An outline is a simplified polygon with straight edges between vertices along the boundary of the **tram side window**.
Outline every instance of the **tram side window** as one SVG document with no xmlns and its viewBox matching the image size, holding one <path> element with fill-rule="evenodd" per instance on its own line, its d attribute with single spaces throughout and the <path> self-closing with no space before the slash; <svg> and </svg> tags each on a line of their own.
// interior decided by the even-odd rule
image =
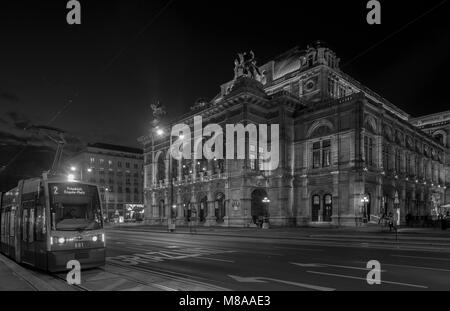
<svg viewBox="0 0 450 311">
<path fill-rule="evenodd" d="M 10 212 L 6 212 L 5 215 L 5 222 L 4 226 L 5 226 L 4 238 L 4 242 L 7 244 L 9 244 L 9 234 L 8 230 L 10 229 Z"/>
<path fill-rule="evenodd" d="M 26 242 L 27 240 L 27 232 L 28 214 L 28 210 L 26 209 L 23 210 L 22 227 L 22 241 Z"/>
<path fill-rule="evenodd" d="M 29 224 L 28 222 L 29 228 L 28 230 L 29 236 L 28 242 L 30 243 L 34 241 L 34 217 L 35 211 L 34 207 L 29 209 Z"/>
<path fill-rule="evenodd" d="M 44 241 L 45 239 L 46 230 L 45 223 L 45 210 L 42 205 L 37 205 L 36 208 L 35 233 L 35 240 L 38 241 Z"/>
<path fill-rule="evenodd" d="M 0 218 L 1 216 L 1 242 L 4 242 L 5 232 L 5 214 L 6 213 L 2 212 Z"/>
<path fill-rule="evenodd" d="M 10 235 L 11 237 L 15 236 L 15 211 L 11 211 L 10 214 Z"/>
</svg>

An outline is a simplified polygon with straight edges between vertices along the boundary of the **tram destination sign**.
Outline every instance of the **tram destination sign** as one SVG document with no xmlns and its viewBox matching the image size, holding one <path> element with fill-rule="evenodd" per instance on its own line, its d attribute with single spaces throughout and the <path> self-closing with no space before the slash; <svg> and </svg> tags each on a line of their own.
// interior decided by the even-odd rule
<svg viewBox="0 0 450 311">
<path fill-rule="evenodd" d="M 53 184 L 49 187 L 51 191 L 54 196 L 62 195 L 77 196 L 84 196 L 86 195 L 88 191 L 87 186 L 83 185 L 79 185 L 61 184 Z"/>
</svg>

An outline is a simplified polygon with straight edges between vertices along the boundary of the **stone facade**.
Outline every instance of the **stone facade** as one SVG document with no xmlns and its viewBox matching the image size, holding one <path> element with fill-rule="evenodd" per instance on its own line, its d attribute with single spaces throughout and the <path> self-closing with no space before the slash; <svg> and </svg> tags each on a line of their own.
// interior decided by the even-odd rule
<svg viewBox="0 0 450 311">
<path fill-rule="evenodd" d="M 259 73 L 251 76 L 241 74 L 221 86 L 221 91 L 213 100 L 198 102 L 189 114 L 178 119 L 176 123 L 185 123 L 193 129 L 193 116 L 202 116 L 204 125 L 214 122 L 224 128 L 226 124 L 279 124 L 280 135 L 279 144 L 280 161 L 276 169 L 262 170 L 257 158 L 257 153 L 269 151 L 246 144 L 246 158 L 239 160 L 169 160 L 168 151 L 171 142 L 169 136 L 158 137 L 153 133 L 138 140 L 144 145 L 145 165 L 144 199 L 146 222 L 153 224 L 163 224 L 174 218 L 178 224 L 186 224 L 195 209 L 199 222 L 206 226 L 254 226 L 258 219 L 268 219 L 271 225 L 280 226 L 318 225 L 322 226 L 343 225 L 353 226 L 368 222 L 376 222 L 383 213 L 399 208 L 402 223 L 407 214 L 418 220 L 432 213 L 433 208 L 444 203 L 444 196 L 448 183 L 448 149 L 433 137 L 412 124 L 408 114 L 341 71 L 335 53 L 319 42 L 304 50 L 295 48 L 259 67 Z M 368 197 L 368 203 L 362 203 L 362 197 Z"/>
<path fill-rule="evenodd" d="M 99 185 L 101 199 L 105 210 L 105 217 L 108 213 L 108 219 L 113 219 L 117 211 L 120 216 L 127 217 L 131 215 L 129 209 L 138 210 L 142 210 L 143 200 L 143 157 L 142 150 L 136 148 L 100 143 L 90 144 L 81 152 L 66 160 L 64 165 L 68 168 L 73 167 L 77 169 L 74 172 L 76 179 L 86 182 L 94 183 Z"/>
</svg>

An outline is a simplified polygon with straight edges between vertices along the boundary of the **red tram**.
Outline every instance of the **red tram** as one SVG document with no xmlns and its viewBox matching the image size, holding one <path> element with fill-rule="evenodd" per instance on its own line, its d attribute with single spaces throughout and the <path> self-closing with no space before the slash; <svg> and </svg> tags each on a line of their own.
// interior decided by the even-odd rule
<svg viewBox="0 0 450 311">
<path fill-rule="evenodd" d="M 105 236 L 103 225 L 102 209 L 97 185 L 76 181 L 67 181 L 66 177 L 57 175 L 49 176 L 44 173 L 42 177 L 18 181 L 18 186 L 11 190 L 1 194 L 0 207 L 1 233 L 0 248 L 1 252 L 16 261 L 52 272 L 67 270 L 67 262 L 74 259 L 79 261 L 82 269 L 100 266 L 105 264 Z"/>
</svg>

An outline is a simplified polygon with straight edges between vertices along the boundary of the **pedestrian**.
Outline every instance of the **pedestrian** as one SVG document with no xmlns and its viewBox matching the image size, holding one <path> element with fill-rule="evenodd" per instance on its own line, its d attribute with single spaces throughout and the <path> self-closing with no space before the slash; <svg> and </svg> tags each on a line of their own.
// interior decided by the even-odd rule
<svg viewBox="0 0 450 311">
<path fill-rule="evenodd" d="M 392 212 L 390 212 L 388 218 L 389 231 L 391 232 L 393 228 L 393 216 Z"/>
</svg>

